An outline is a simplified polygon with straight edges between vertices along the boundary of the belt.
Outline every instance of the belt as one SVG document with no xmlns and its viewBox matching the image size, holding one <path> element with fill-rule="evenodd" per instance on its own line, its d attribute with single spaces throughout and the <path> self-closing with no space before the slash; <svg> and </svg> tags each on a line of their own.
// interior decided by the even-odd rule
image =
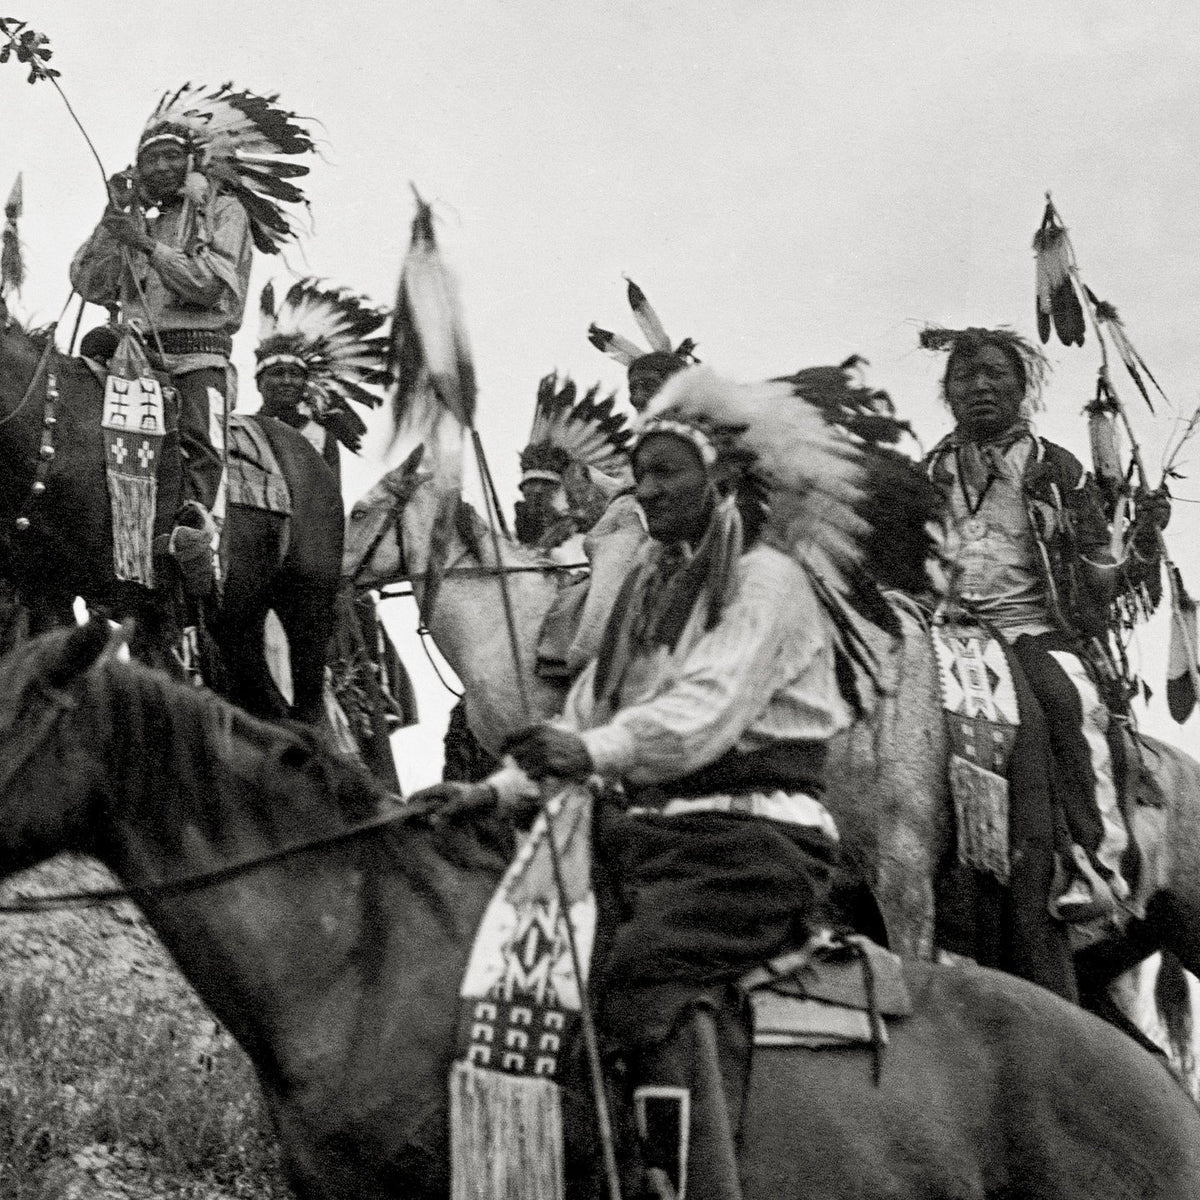
<svg viewBox="0 0 1200 1200">
<path fill-rule="evenodd" d="M 216 354 L 228 358 L 232 350 L 232 336 L 228 333 L 217 330 L 168 329 L 160 332 L 155 340 L 153 333 L 148 339 L 148 344 L 153 350 L 157 350 L 160 344 L 164 354 L 175 356 L 198 354 Z"/>
<path fill-rule="evenodd" d="M 633 815 L 683 816 L 701 812 L 717 812 L 759 817 L 819 829 L 835 842 L 839 837 L 836 824 L 827 809 L 817 800 L 805 794 L 789 794 L 776 791 L 769 794 L 761 792 L 672 799 L 661 807 L 632 806 L 626 811 Z"/>
</svg>

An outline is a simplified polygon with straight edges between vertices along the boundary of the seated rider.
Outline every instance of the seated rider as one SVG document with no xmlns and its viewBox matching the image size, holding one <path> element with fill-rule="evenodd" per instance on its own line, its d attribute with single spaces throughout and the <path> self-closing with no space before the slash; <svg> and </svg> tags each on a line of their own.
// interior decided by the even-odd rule
<svg viewBox="0 0 1200 1200">
<path fill-rule="evenodd" d="M 1040 395 L 1047 364 L 1040 350 L 1011 330 L 970 328 L 963 330 L 928 329 L 921 339 L 925 347 L 949 351 L 942 391 L 957 424 L 925 459 L 930 478 L 941 487 L 947 502 L 947 554 L 955 574 L 951 587 L 969 611 L 1002 636 L 1042 708 L 1056 768 L 1055 791 L 1073 844 L 1050 910 L 1068 923 L 1111 914 L 1130 893 L 1120 865 L 1129 837 L 1120 809 L 1109 739 L 1110 716 L 1086 663 L 1107 654 L 1110 604 L 1123 584 L 1122 567 L 1111 554 L 1111 535 L 1093 479 L 1067 450 L 1033 433 L 1030 412 Z M 1142 560 L 1157 560 L 1157 531 L 1165 524 L 1164 497 L 1142 497 L 1134 545 Z"/>
<path fill-rule="evenodd" d="M 202 596 L 212 589 L 217 526 L 223 507 L 223 434 L 235 389 L 230 359 L 233 337 L 242 323 L 254 247 L 273 253 L 290 233 L 278 201 L 303 199 L 289 179 L 307 172 L 307 167 L 269 163 L 261 154 L 297 154 L 313 147 L 307 134 L 270 101 L 222 88 L 206 96 L 190 85 L 165 97 L 152 115 L 139 141 L 136 165 L 110 179 L 108 205 L 95 231 L 74 257 L 70 271 L 72 286 L 88 302 L 119 308 L 121 320 L 140 326 L 154 367 L 169 372 L 179 397 L 179 443 L 183 466 L 183 501 L 169 548 L 180 563 L 188 591 Z M 254 162 L 238 157 L 238 145 L 249 142 L 255 150 Z"/>
<path fill-rule="evenodd" d="M 636 494 L 650 534 L 614 607 L 598 654 L 575 681 L 559 721 L 534 727 L 508 748 L 528 776 L 580 780 L 594 775 L 623 786 L 627 809 L 601 808 L 596 827 L 596 862 L 615 873 L 621 910 L 610 949 L 594 975 L 603 1032 L 623 1053 L 635 1082 L 634 1107 L 677 1099 L 672 1144 L 644 1146 L 648 1166 L 676 1176 L 683 1144 L 690 1191 L 701 1197 L 740 1196 L 736 1146 L 748 1060 L 746 1017 L 730 985 L 751 967 L 803 942 L 822 925 L 837 858 L 837 828 L 821 802 L 827 742 L 851 720 L 835 666 L 834 623 L 805 567 L 790 553 L 795 527 L 820 540 L 824 497 L 811 509 L 790 510 L 800 524 L 772 529 L 765 480 L 755 455 L 788 441 L 774 437 L 775 422 L 786 432 L 787 406 L 810 408 L 785 382 L 740 388 L 699 366 L 676 375 L 650 406 L 632 449 Z M 847 470 L 847 462 L 819 451 L 816 474 L 790 479 L 786 462 L 767 463 L 774 485 L 811 500 Z M 504 807 L 520 809 L 522 774 L 511 768 L 491 779 Z M 914 556 L 923 562 L 934 499 L 909 525 Z"/>
</svg>

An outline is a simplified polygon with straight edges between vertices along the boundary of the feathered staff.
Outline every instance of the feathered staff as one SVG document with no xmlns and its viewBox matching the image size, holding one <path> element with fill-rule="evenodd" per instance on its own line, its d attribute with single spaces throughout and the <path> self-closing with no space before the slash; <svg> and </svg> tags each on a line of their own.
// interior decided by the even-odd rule
<svg viewBox="0 0 1200 1200">
<path fill-rule="evenodd" d="M 1090 437 L 1097 477 L 1109 500 L 1112 517 L 1112 548 L 1115 559 L 1122 560 L 1126 552 L 1126 507 L 1130 497 L 1129 475 L 1136 472 L 1139 488 L 1135 498 L 1155 499 L 1130 419 L 1110 376 L 1107 344 L 1109 339 L 1150 410 L 1154 410 L 1146 380 L 1165 398 L 1165 393 L 1130 339 L 1114 305 L 1101 300 L 1080 278 L 1077 260 L 1065 226 L 1047 193 L 1043 221 L 1034 239 L 1037 262 L 1037 306 L 1039 333 L 1044 343 L 1049 336 L 1051 318 L 1063 344 L 1083 344 L 1082 313 L 1078 294 L 1084 296 L 1097 336 L 1101 357 L 1095 398 L 1087 407 Z M 1155 552 L 1146 563 L 1160 562 L 1166 567 L 1172 606 L 1171 656 L 1168 671 L 1168 707 L 1176 721 L 1185 721 L 1200 693 L 1200 669 L 1197 665 L 1195 607 L 1169 554 L 1159 525 L 1151 531 Z M 1157 603 L 1162 587 L 1158 576 L 1140 572 L 1146 577 L 1129 585 L 1120 601 L 1128 615 L 1144 611 Z M 1121 469 L 1117 421 L 1128 436 L 1131 467 L 1128 474 Z M 1136 520 L 1130 546 L 1136 556 L 1139 533 Z M 1165 482 L 1173 471 L 1167 466 L 1159 490 L 1165 496 Z M 1195 417 L 1179 443 L 1180 447 L 1195 428 Z"/>
<path fill-rule="evenodd" d="M 18 222 L 23 213 L 23 195 L 22 176 L 19 172 L 5 204 L 5 221 L 0 249 L 0 299 L 14 292 L 19 293 L 25 279 L 25 269 L 19 236 Z"/>
<path fill-rule="evenodd" d="M 1039 336 L 1044 344 L 1050 339 L 1051 325 L 1064 345 L 1083 345 L 1085 336 L 1084 316 L 1075 287 L 1075 267 L 1073 251 L 1064 226 L 1047 192 L 1046 206 L 1041 225 L 1034 237 L 1036 280 L 1036 313 Z"/>
</svg>

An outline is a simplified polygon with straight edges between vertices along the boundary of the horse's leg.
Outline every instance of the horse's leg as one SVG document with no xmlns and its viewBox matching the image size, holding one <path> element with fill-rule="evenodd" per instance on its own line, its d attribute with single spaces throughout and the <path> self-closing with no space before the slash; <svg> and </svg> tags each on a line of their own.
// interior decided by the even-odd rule
<svg viewBox="0 0 1200 1200">
<path fill-rule="evenodd" d="M 279 580 L 273 592 L 271 603 L 288 637 L 293 685 L 293 718 L 316 726 L 323 720 L 325 667 L 334 624 L 334 600 L 336 588 L 333 583 L 298 581 L 285 578 Z"/>
<path fill-rule="evenodd" d="M 267 569 L 271 560 L 260 554 L 261 548 L 240 537 L 231 542 L 229 570 L 224 583 L 220 614 L 215 630 L 220 649 L 229 700 L 253 714 L 268 720 L 288 716 L 288 705 L 272 679 L 267 665 L 264 641 L 264 625 L 270 604 L 268 600 L 270 581 Z M 248 519 L 270 515 L 239 512 L 236 518 L 239 524 Z"/>
</svg>

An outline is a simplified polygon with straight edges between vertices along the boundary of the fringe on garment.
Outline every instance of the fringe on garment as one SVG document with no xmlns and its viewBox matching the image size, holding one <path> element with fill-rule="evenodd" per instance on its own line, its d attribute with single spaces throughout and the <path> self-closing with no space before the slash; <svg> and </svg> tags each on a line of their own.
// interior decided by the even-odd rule
<svg viewBox="0 0 1200 1200">
<path fill-rule="evenodd" d="M 560 1088 L 550 1080 L 480 1068 L 463 1061 L 452 1065 L 450 1083 L 451 1200 L 562 1200 L 564 1193 L 563 1139 Z"/>
<path fill-rule="evenodd" d="M 152 476 L 132 476 L 110 469 L 107 478 L 112 513 L 114 570 L 118 579 L 132 581 L 148 587 L 153 587 L 153 543 L 157 482 Z"/>
<path fill-rule="evenodd" d="M 1002 776 L 984 769 L 960 755 L 952 755 L 950 762 L 950 781 L 955 809 L 959 861 L 969 867 L 992 874 L 1001 885 L 1007 886 L 1010 879 L 1009 830 L 1009 791 L 1007 782 Z"/>
</svg>

